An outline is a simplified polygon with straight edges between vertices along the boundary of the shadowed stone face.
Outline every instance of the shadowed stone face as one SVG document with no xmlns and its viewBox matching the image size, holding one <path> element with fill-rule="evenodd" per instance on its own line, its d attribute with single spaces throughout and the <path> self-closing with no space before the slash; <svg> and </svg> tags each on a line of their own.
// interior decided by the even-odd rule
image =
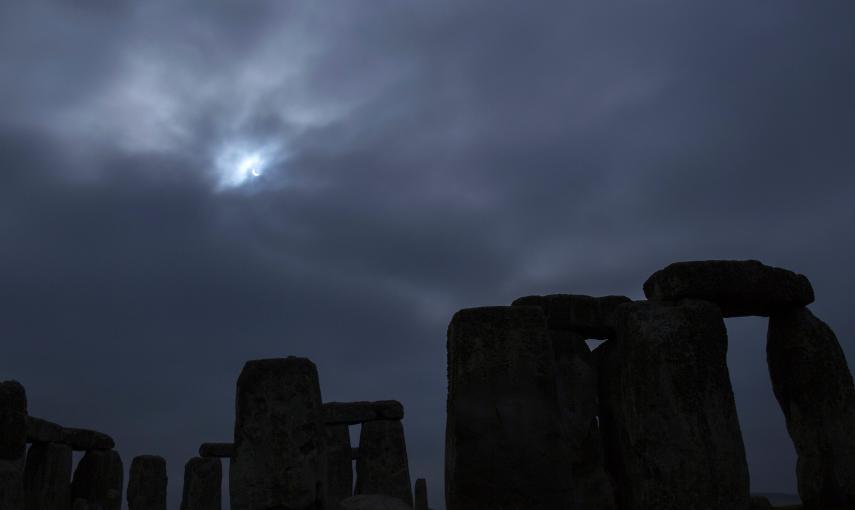
<svg viewBox="0 0 855 510">
<path fill-rule="evenodd" d="M 159 456 L 143 455 L 134 458 L 131 465 L 127 490 L 127 497 L 129 510 L 166 510 L 167 479 L 165 459 Z"/>
<path fill-rule="evenodd" d="M 486 508 L 575 509 L 569 434 L 562 420 L 556 387 L 555 359 L 543 311 L 536 307 L 513 306 L 468 309 L 457 312 L 450 323 L 448 331 L 448 367 L 449 387 L 446 432 L 446 502 L 448 510 Z"/>
<path fill-rule="evenodd" d="M 855 508 L 855 387 L 843 352 L 833 331 L 806 308 L 799 308 L 773 314 L 770 318 L 767 339 L 767 359 L 774 391 L 785 416 L 788 430 L 798 454 L 797 471 L 799 493 L 806 509 Z"/>
<path fill-rule="evenodd" d="M 427 491 L 426 480 L 422 478 L 416 480 L 415 484 L 414 505 L 414 510 L 428 510 L 428 500 Z"/>
<path fill-rule="evenodd" d="M 626 296 L 614 296 L 594 297 L 585 295 L 563 294 L 553 294 L 542 296 L 528 296 L 519 298 L 513 302 L 513 306 L 536 306 L 543 309 L 547 322 L 547 326 L 550 330 L 567 331 L 581 335 L 583 338 L 606 339 L 613 335 L 613 329 L 610 324 L 610 316 L 617 306 L 630 301 Z"/>
<path fill-rule="evenodd" d="M 403 426 L 400 420 L 382 420 L 364 423 L 361 428 L 359 454 L 356 466 L 357 476 L 355 490 L 355 494 L 383 494 L 396 497 L 412 507 L 412 489 Z"/>
<path fill-rule="evenodd" d="M 222 506 L 221 500 L 222 484 L 222 465 L 219 458 L 204 458 L 194 457 L 185 464 L 183 492 L 180 510 L 221 510 Z"/>
<path fill-rule="evenodd" d="M 401 420 L 404 416 L 404 409 L 400 402 L 392 400 L 368 402 L 351 402 L 347 403 L 331 402 L 323 404 L 324 416 L 325 423 L 329 425 L 340 424 L 352 425 L 377 420 Z"/>
<path fill-rule="evenodd" d="M 72 449 L 67 445 L 52 443 L 34 443 L 28 451 L 24 477 L 27 510 L 69 510 L 71 503 Z"/>
<path fill-rule="evenodd" d="M 26 452 L 26 438 L 27 402 L 25 388 L 16 381 L 2 381 L 0 385 L 0 460 L 17 460 L 22 458 Z"/>
<path fill-rule="evenodd" d="M 601 411 L 600 416 L 610 471 L 615 478 L 619 508 L 638 510 L 738 510 L 748 508 L 748 470 L 726 362 L 727 337 L 720 311 L 716 305 L 701 301 L 684 301 L 679 303 L 635 302 L 619 306 L 614 317 L 617 336 L 601 347 Z"/>
<path fill-rule="evenodd" d="M 0 459 L 0 507 L 4 510 L 23 510 L 25 502 L 24 497 L 23 473 L 18 462 Z"/>
<path fill-rule="evenodd" d="M 291 357 L 282 359 L 251 360 L 245 364 L 237 383 L 236 419 L 234 433 L 234 455 L 230 465 L 230 497 L 232 510 L 251 510 L 285 508 L 292 510 L 313 510 L 324 506 L 327 474 L 325 439 L 320 389 L 316 367 L 309 359 Z"/>
<path fill-rule="evenodd" d="M 347 425 L 326 425 L 325 430 L 326 434 L 328 483 L 327 502 L 329 508 L 337 509 L 341 501 L 353 495 L 353 466 L 351 456 L 350 434 Z"/>
<path fill-rule="evenodd" d="M 118 453 L 112 450 L 90 450 L 82 457 L 75 470 L 72 482 L 72 498 L 86 500 L 91 508 L 101 506 L 101 510 L 120 510 L 122 502 L 123 476 L 123 467 L 121 459 Z"/>
</svg>

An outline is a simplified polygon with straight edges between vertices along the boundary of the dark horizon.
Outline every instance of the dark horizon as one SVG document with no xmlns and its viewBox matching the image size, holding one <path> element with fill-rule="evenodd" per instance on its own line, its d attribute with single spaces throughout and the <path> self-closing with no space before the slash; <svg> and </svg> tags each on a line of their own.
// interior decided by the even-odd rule
<svg viewBox="0 0 855 510">
<path fill-rule="evenodd" d="M 675 260 L 754 259 L 805 274 L 817 292 L 812 311 L 834 329 L 851 364 L 855 358 L 855 322 L 851 310 L 855 176 L 855 6 L 852 2 L 688 5 L 670 1 L 655 4 L 455 2 L 310 5 L 279 1 L 146 3 L 91 0 L 0 4 L 0 309 L 0 380 L 16 379 L 26 387 L 31 415 L 112 434 L 127 470 L 134 455 L 157 454 L 168 459 L 170 508 L 178 506 L 184 464 L 203 442 L 231 440 L 236 377 L 247 359 L 306 356 L 317 364 L 324 401 L 400 400 L 404 405 L 411 478 L 427 478 L 431 507 L 442 510 L 446 375 L 445 330 L 456 309 L 509 304 L 519 296 L 550 293 L 617 294 L 643 300 L 642 282 Z M 730 369 L 754 492 L 795 493 L 795 454 L 769 382 L 764 353 L 765 319 L 727 319 Z"/>
</svg>

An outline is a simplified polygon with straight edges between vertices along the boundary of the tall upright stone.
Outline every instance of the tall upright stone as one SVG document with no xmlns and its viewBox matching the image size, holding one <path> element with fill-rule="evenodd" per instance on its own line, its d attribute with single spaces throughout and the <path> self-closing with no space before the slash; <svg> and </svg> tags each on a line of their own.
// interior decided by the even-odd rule
<svg viewBox="0 0 855 510">
<path fill-rule="evenodd" d="M 703 301 L 683 301 L 677 303 L 635 302 L 622 305 L 614 314 L 616 337 L 603 346 L 601 373 L 601 422 L 606 440 L 607 463 L 616 482 L 619 508 L 637 510 L 745 510 L 749 503 L 748 471 L 726 360 L 727 338 L 720 310 L 716 305 Z"/>
<path fill-rule="evenodd" d="M 426 481 L 424 478 L 420 478 L 415 481 L 414 496 L 414 510 L 429 510 L 428 503 L 428 499 Z"/>
<path fill-rule="evenodd" d="M 24 477 L 26 510 L 69 510 L 71 506 L 71 492 L 72 450 L 70 446 L 57 443 L 35 443 L 28 449 Z"/>
<path fill-rule="evenodd" d="M 0 509 L 21 510 L 24 506 L 23 460 L 26 453 L 27 429 L 27 402 L 25 388 L 16 381 L 2 381 L 0 385 Z"/>
<path fill-rule="evenodd" d="M 359 455 L 356 464 L 356 479 L 355 494 L 383 494 L 398 498 L 412 507 L 412 488 L 403 427 L 400 420 L 381 420 L 363 423 L 360 436 Z"/>
<path fill-rule="evenodd" d="M 329 509 L 338 509 L 341 501 L 353 495 L 353 463 L 351 457 L 352 453 L 348 425 L 325 425 L 327 454 L 327 504 Z"/>
<path fill-rule="evenodd" d="M 166 510 L 167 488 L 168 481 L 166 467 L 166 462 L 163 457 L 152 455 L 142 455 L 134 458 L 131 464 L 127 492 L 127 498 L 129 510 Z"/>
<path fill-rule="evenodd" d="M 7 510 L 23 510 L 25 505 L 24 492 L 23 475 L 19 461 L 14 461 L 0 459 L 0 509 Z"/>
<path fill-rule="evenodd" d="M 230 497 L 232 510 L 251 510 L 285 508 L 292 510 L 305 510 L 323 508 L 325 504 L 327 472 L 325 437 L 321 396 L 317 370 L 313 362 L 305 358 L 289 357 L 249 361 L 245 364 L 237 383 L 234 453 L 230 466 Z"/>
<path fill-rule="evenodd" d="M 556 365 L 543 311 L 536 307 L 514 306 L 465 309 L 456 313 L 448 328 L 448 387 L 445 466 L 446 506 L 448 510 L 466 510 L 480 508 L 523 508 L 534 510 L 575 509 L 570 447 L 567 427 L 562 420 L 556 385 Z"/>
<path fill-rule="evenodd" d="M 74 472 L 71 485 L 72 501 L 76 499 L 82 499 L 87 501 L 90 507 L 101 508 L 98 510 L 121 510 L 122 502 L 123 476 L 123 465 L 119 454 L 113 450 L 92 450 L 86 452 L 79 462 Z"/>
<path fill-rule="evenodd" d="M 796 308 L 774 314 L 770 317 L 767 339 L 767 359 L 774 392 L 785 416 L 788 430 L 798 455 L 797 472 L 799 493 L 806 510 L 819 509 L 855 508 L 855 386 L 843 352 L 833 331 L 806 308 Z"/>
<path fill-rule="evenodd" d="M 183 490 L 180 510 L 222 510 L 221 500 L 222 486 L 222 464 L 220 458 L 209 458 L 193 457 L 185 465 Z"/>
</svg>

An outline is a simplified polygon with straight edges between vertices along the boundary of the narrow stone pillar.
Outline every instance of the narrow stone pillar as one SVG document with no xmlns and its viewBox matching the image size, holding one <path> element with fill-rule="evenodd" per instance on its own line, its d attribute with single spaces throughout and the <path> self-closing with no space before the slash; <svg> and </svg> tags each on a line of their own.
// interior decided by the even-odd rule
<svg viewBox="0 0 855 510">
<path fill-rule="evenodd" d="M 23 510 L 25 502 L 23 476 L 23 461 L 26 452 L 27 422 L 27 406 L 26 393 L 24 387 L 16 381 L 2 381 L 0 385 L 0 509 L 7 510 Z"/>
<path fill-rule="evenodd" d="M 384 494 L 398 498 L 412 507 L 412 489 L 403 427 L 400 420 L 380 420 L 363 423 L 360 436 L 359 457 L 356 463 L 356 481 L 355 494 Z"/>
<path fill-rule="evenodd" d="M 129 510 L 166 510 L 167 488 L 168 481 L 166 467 L 166 462 L 163 457 L 151 455 L 142 455 L 134 458 L 131 464 L 127 492 L 127 498 Z"/>
<path fill-rule="evenodd" d="M 727 337 L 720 309 L 710 302 L 686 300 L 677 303 L 635 302 L 621 305 L 613 316 L 617 336 L 602 346 L 600 417 L 609 468 L 617 485 L 618 508 L 638 510 L 745 510 L 749 503 L 748 470 L 726 360 Z"/>
<path fill-rule="evenodd" d="M 353 463 L 351 457 L 351 447 L 349 430 L 347 425 L 329 425 L 325 426 L 327 453 L 327 500 L 328 508 L 338 509 L 341 501 L 353 495 Z"/>
<path fill-rule="evenodd" d="M 475 508 L 524 508 L 532 510 L 574 509 L 575 505 L 569 433 L 561 415 L 556 385 L 556 363 L 543 311 L 538 307 L 514 306 L 467 309 L 455 313 L 448 330 L 448 388 L 445 463 L 446 506 L 448 510 L 467 510 Z"/>
<path fill-rule="evenodd" d="M 414 498 L 414 510 L 429 510 L 428 503 L 427 489 L 426 484 L 426 480 L 422 478 L 418 478 L 415 483 Z"/>
<path fill-rule="evenodd" d="M 0 508 L 4 510 L 23 510 L 25 502 L 24 498 L 23 479 L 21 467 L 19 461 L 0 460 Z"/>
<path fill-rule="evenodd" d="M 325 437 L 321 396 L 316 366 L 309 359 L 290 357 L 282 359 L 249 360 L 244 366 L 237 383 L 236 406 L 236 419 L 234 431 L 234 454 L 230 466 L 230 492 L 231 510 L 251 510 L 285 508 L 292 510 L 314 510 L 325 506 L 327 471 Z"/>
<path fill-rule="evenodd" d="M 113 450 L 92 450 L 86 452 L 75 469 L 71 485 L 72 499 L 83 499 L 92 507 L 102 507 L 98 510 L 121 510 L 122 502 L 123 476 L 123 465 L 119 454 Z"/>
<path fill-rule="evenodd" d="M 767 340 L 767 359 L 774 392 L 785 416 L 787 427 L 798 455 L 797 472 L 799 494 L 806 509 L 855 508 L 855 386 L 843 352 L 833 331 L 806 308 L 797 308 L 778 312 L 770 316 Z"/>
<path fill-rule="evenodd" d="M 70 446 L 57 443 L 33 443 L 28 452 L 24 475 L 26 510 L 69 510 L 71 505 L 72 450 Z"/>
<path fill-rule="evenodd" d="M 185 465 L 183 492 L 180 510 L 221 510 L 222 506 L 221 500 L 222 484 L 222 466 L 220 458 L 207 458 L 193 457 Z"/>
</svg>

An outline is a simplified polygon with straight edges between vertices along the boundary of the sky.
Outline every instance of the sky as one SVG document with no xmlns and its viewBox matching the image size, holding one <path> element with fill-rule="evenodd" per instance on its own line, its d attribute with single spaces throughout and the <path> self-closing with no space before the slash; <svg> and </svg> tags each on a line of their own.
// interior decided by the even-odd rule
<svg viewBox="0 0 855 510">
<path fill-rule="evenodd" d="M 411 477 L 427 477 L 431 507 L 441 510 L 446 388 L 446 329 L 453 312 L 464 307 L 508 304 L 518 296 L 559 292 L 644 298 L 640 286 L 650 274 L 676 260 L 752 258 L 806 274 L 817 292 L 812 310 L 836 331 L 847 357 L 855 360 L 855 320 L 851 311 L 855 174 L 855 2 L 760 2 L 598 1 L 557 2 L 364 0 L 323 2 L 192 0 L 14 0 L 0 4 L 0 379 L 19 379 L 27 389 L 31 414 L 72 426 L 95 428 L 113 435 L 127 468 L 136 454 L 162 454 L 169 464 L 169 505 L 177 509 L 184 464 L 204 441 L 228 441 L 232 436 L 235 382 L 245 360 L 298 355 L 317 363 L 324 401 L 398 399 L 404 404 Z M 729 319 L 729 365 L 748 457 L 752 491 L 795 493 L 795 456 L 767 378 L 764 318 Z"/>
</svg>

